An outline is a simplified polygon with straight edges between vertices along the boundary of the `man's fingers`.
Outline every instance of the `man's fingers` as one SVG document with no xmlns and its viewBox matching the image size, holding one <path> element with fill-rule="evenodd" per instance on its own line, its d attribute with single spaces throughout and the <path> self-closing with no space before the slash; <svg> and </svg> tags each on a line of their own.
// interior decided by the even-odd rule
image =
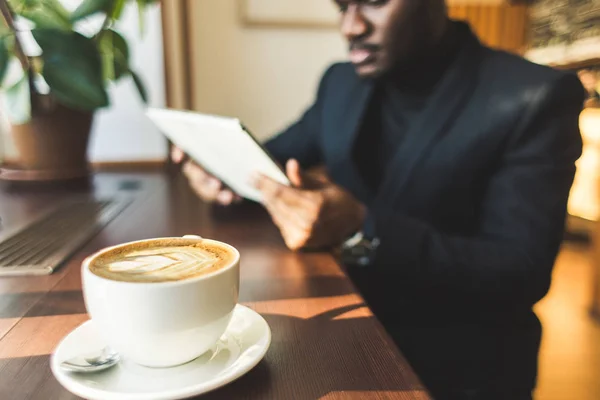
<svg viewBox="0 0 600 400">
<path fill-rule="evenodd" d="M 171 158 L 174 163 L 178 164 L 182 162 L 185 157 L 185 153 L 180 149 L 177 147 L 173 146 L 171 150 Z"/>
<path fill-rule="evenodd" d="M 216 199 L 218 203 L 224 206 L 230 205 L 234 200 L 234 195 L 232 191 L 225 189 L 226 190 L 222 190 L 217 194 Z"/>
<path fill-rule="evenodd" d="M 191 180 L 198 181 L 207 186 L 208 189 L 215 190 L 219 190 L 221 187 L 221 182 L 216 178 L 211 175 L 205 171 L 202 167 L 191 161 L 187 161 L 184 165 L 183 170 L 184 174 Z"/>
<path fill-rule="evenodd" d="M 208 188 L 205 183 L 200 181 L 190 180 L 190 186 L 194 191 L 201 199 L 205 201 L 210 202 L 216 201 L 220 190 L 213 190 Z"/>
<path fill-rule="evenodd" d="M 274 223 L 280 230 L 283 234 L 283 232 L 285 225 L 282 219 L 281 220 L 281 215 L 272 203 L 268 202 L 264 202 L 264 207 L 265 207 Z"/>
<path fill-rule="evenodd" d="M 280 221 L 287 226 L 293 227 L 297 230 L 299 230 L 307 234 L 309 234 L 314 224 L 313 220 L 305 218 L 305 214 L 301 212 L 295 207 L 289 205 L 279 199 L 275 198 L 275 199 L 266 200 L 265 203 L 270 213 L 274 213 Z"/>
<path fill-rule="evenodd" d="M 265 201 L 276 201 L 283 202 L 290 206 L 295 206 L 301 209 L 309 205 L 309 194 L 303 190 L 288 186 L 280 183 L 270 178 L 263 175 L 258 175 L 254 178 L 253 183 L 254 187 L 258 189 L 262 194 Z"/>
<path fill-rule="evenodd" d="M 311 240 L 314 229 L 319 222 L 318 220 L 321 204 L 315 196 L 313 192 L 284 185 L 265 176 L 260 175 L 255 178 L 254 185 L 263 195 L 263 203 L 270 214 L 274 222 L 279 228 L 286 243 L 289 248 L 295 250 L 303 247 Z M 294 172 L 301 172 L 293 164 L 288 167 L 292 179 Z"/>
<path fill-rule="evenodd" d="M 191 187 L 197 195 L 205 201 L 218 203 L 225 206 L 241 202 L 243 199 L 228 188 L 224 187 L 224 184 L 218 179 L 205 170 L 199 165 L 190 160 L 183 162 L 182 172 L 187 177 Z M 173 148 L 172 157 L 176 160 L 182 153 L 178 148 Z"/>
<path fill-rule="evenodd" d="M 223 186 L 220 181 L 208 173 L 202 168 L 196 164 L 188 160 L 183 167 L 183 172 L 187 177 L 194 191 L 203 199 L 207 201 L 215 201 Z"/>
<path fill-rule="evenodd" d="M 203 180 L 204 184 L 206 185 L 207 189 L 218 193 L 222 188 L 223 185 L 221 181 L 214 177 L 210 175 L 205 173 Z"/>
<path fill-rule="evenodd" d="M 308 234 L 304 232 L 284 217 L 272 204 L 266 203 L 265 207 L 269 213 L 274 223 L 279 229 L 283 239 L 287 247 L 292 250 L 299 250 L 305 243 L 308 238 Z"/>
<path fill-rule="evenodd" d="M 196 180 L 200 175 L 204 174 L 204 173 L 203 169 L 191 161 L 186 161 L 188 162 L 185 162 L 182 168 L 182 172 L 190 179 L 194 179 Z"/>
<path fill-rule="evenodd" d="M 303 187 L 303 177 L 301 169 L 298 161 L 294 159 L 289 159 L 286 165 L 286 173 L 289 179 L 293 186 L 298 187 Z"/>
<path fill-rule="evenodd" d="M 283 185 L 261 174 L 256 174 L 252 179 L 252 183 L 255 188 L 261 192 L 266 199 L 270 199 L 278 197 L 281 192 L 283 188 Z"/>
<path fill-rule="evenodd" d="M 273 180 L 260 174 L 255 182 L 255 186 L 263 195 L 263 202 L 270 204 L 272 209 L 289 220 L 295 221 L 297 225 L 305 229 L 312 229 L 314 220 L 320 215 L 319 209 L 320 205 L 312 192 L 287 186 Z"/>
</svg>

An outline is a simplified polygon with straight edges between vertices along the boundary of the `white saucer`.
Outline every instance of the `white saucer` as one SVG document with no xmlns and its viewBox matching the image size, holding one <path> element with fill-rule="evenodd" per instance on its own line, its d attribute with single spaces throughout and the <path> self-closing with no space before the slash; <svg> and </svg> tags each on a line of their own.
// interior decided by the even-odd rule
<svg viewBox="0 0 600 400">
<path fill-rule="evenodd" d="M 90 374 L 81 374 L 65 372 L 59 366 L 61 362 L 72 357 L 102 349 L 105 345 L 98 337 L 93 327 L 93 321 L 86 321 L 64 338 L 51 357 L 51 370 L 61 385 L 74 394 L 90 400 L 167 400 L 182 399 L 199 395 L 223 386 L 237 379 L 252 369 L 264 356 L 271 342 L 270 328 L 264 319 L 254 311 L 242 305 L 237 305 L 230 324 L 226 332 L 212 350 L 192 362 L 176 367 L 160 369 L 147 368 L 123 359 L 118 365 L 106 371 Z"/>
</svg>

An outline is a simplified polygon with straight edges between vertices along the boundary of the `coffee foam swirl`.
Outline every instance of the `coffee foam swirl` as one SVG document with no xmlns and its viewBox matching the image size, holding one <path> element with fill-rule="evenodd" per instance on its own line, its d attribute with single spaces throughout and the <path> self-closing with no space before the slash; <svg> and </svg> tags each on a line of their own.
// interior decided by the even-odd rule
<svg viewBox="0 0 600 400">
<path fill-rule="evenodd" d="M 175 281 L 187 279 L 211 273 L 225 266 L 234 256 L 225 249 L 214 246 L 159 246 L 144 248 L 135 248 L 97 258 L 91 265 L 90 270 L 95 274 L 109 279 L 132 282 L 152 282 Z"/>
</svg>

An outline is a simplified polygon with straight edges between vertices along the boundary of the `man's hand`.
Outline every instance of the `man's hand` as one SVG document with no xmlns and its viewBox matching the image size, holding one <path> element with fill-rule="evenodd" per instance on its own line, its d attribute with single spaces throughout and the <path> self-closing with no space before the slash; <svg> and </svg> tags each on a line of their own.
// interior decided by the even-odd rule
<svg viewBox="0 0 600 400">
<path fill-rule="evenodd" d="M 329 180 L 324 173 L 310 175 L 302 172 L 297 160 L 290 160 L 285 168 L 293 187 L 286 186 L 262 175 L 257 176 L 254 182 L 255 187 L 262 193 L 265 205 L 275 223 L 279 228 L 287 246 L 294 251 L 303 248 L 321 248 L 339 245 L 350 235 L 361 227 L 366 213 L 365 207 L 349 193 Z"/>
<path fill-rule="evenodd" d="M 183 166 L 182 170 L 188 179 L 191 187 L 198 196 L 203 200 L 211 203 L 216 202 L 222 205 L 229 205 L 235 202 L 242 201 L 241 197 L 237 195 L 223 185 L 223 183 L 205 170 L 201 166 L 186 158 L 185 153 L 178 148 L 172 147 L 171 157 L 174 163 L 179 164 L 183 162 Z"/>
</svg>

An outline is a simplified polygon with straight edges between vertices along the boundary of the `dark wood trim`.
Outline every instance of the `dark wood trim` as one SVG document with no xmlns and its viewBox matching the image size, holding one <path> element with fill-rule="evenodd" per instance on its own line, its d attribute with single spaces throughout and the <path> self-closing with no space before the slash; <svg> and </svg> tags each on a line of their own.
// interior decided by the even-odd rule
<svg viewBox="0 0 600 400">
<path fill-rule="evenodd" d="M 96 171 L 155 171 L 164 169 L 170 162 L 170 158 L 165 159 L 144 160 L 130 161 L 110 161 L 90 162 L 90 166 L 91 170 Z M 3 168 L 14 169 L 18 169 L 19 165 L 18 160 L 14 159 L 5 159 L 2 165 Z"/>
<path fill-rule="evenodd" d="M 600 262 L 597 260 L 592 260 L 592 265 L 594 269 L 594 279 L 592 295 L 592 304 L 590 310 L 590 315 L 596 320 L 600 323 Z M 595 251 L 598 253 L 598 250 Z"/>
<path fill-rule="evenodd" d="M 160 160 L 127 161 L 105 162 L 92 162 L 91 166 L 94 171 L 116 171 L 120 172 L 127 171 L 152 171 L 163 170 L 168 164 L 168 160 Z"/>
<path fill-rule="evenodd" d="M 183 109 L 190 109 L 192 101 L 192 93 L 190 83 L 193 75 L 191 70 L 190 55 L 191 41 L 190 30 L 191 18 L 189 14 L 190 1 L 186 0 L 161 0 L 161 12 L 163 39 L 166 90 L 167 98 L 167 107 Z"/>
<path fill-rule="evenodd" d="M 182 5 L 181 9 L 182 13 L 181 35 L 183 51 L 182 52 L 185 80 L 184 84 L 186 100 L 186 108 L 193 110 L 195 109 L 195 102 L 193 94 L 195 85 L 194 74 L 194 54 L 195 54 L 192 37 L 193 15 L 193 3 L 199 0 L 182 0 Z"/>
<path fill-rule="evenodd" d="M 172 72 L 173 67 L 169 57 L 167 55 L 167 48 L 171 45 L 173 41 L 171 37 L 171 32 L 168 28 L 168 24 L 166 18 L 166 5 L 165 0 L 160 0 L 161 8 L 162 39 L 163 47 L 163 59 L 164 73 L 165 91 L 166 103 L 167 107 L 172 107 L 172 89 L 171 91 L 172 84 L 171 80 Z"/>
<path fill-rule="evenodd" d="M 557 69 L 568 70 L 577 70 L 595 67 L 600 67 L 600 57 L 596 57 L 585 60 L 578 61 L 570 63 L 562 64 L 550 64 L 548 65 Z"/>
<path fill-rule="evenodd" d="M 594 305 L 591 310 L 590 315 L 593 319 L 599 323 L 600 323 L 600 305 Z"/>
<path fill-rule="evenodd" d="M 19 161 L 18 157 L 4 157 L 3 161 L 0 164 L 1 165 L 7 167 L 16 167 L 19 165 Z"/>
<path fill-rule="evenodd" d="M 173 66 L 167 51 L 168 47 L 173 43 L 171 36 L 171 31 L 168 27 L 168 24 L 166 18 L 166 5 L 165 0 L 160 0 L 161 8 L 161 16 L 163 52 L 163 64 L 164 70 L 163 72 L 165 88 L 165 102 L 167 107 L 173 107 L 172 79 L 172 74 Z M 170 150 L 172 145 L 169 139 L 165 137 L 164 139 L 167 143 L 168 150 Z"/>
<path fill-rule="evenodd" d="M 193 100 L 192 82 L 193 76 L 191 69 L 190 48 L 191 48 L 189 12 L 190 3 L 186 0 L 161 0 L 162 9 L 161 11 L 163 38 L 166 94 L 167 99 L 166 106 L 170 108 L 191 109 Z M 169 154 L 173 144 L 166 138 Z M 171 165 L 170 156 L 164 164 Z"/>
</svg>

